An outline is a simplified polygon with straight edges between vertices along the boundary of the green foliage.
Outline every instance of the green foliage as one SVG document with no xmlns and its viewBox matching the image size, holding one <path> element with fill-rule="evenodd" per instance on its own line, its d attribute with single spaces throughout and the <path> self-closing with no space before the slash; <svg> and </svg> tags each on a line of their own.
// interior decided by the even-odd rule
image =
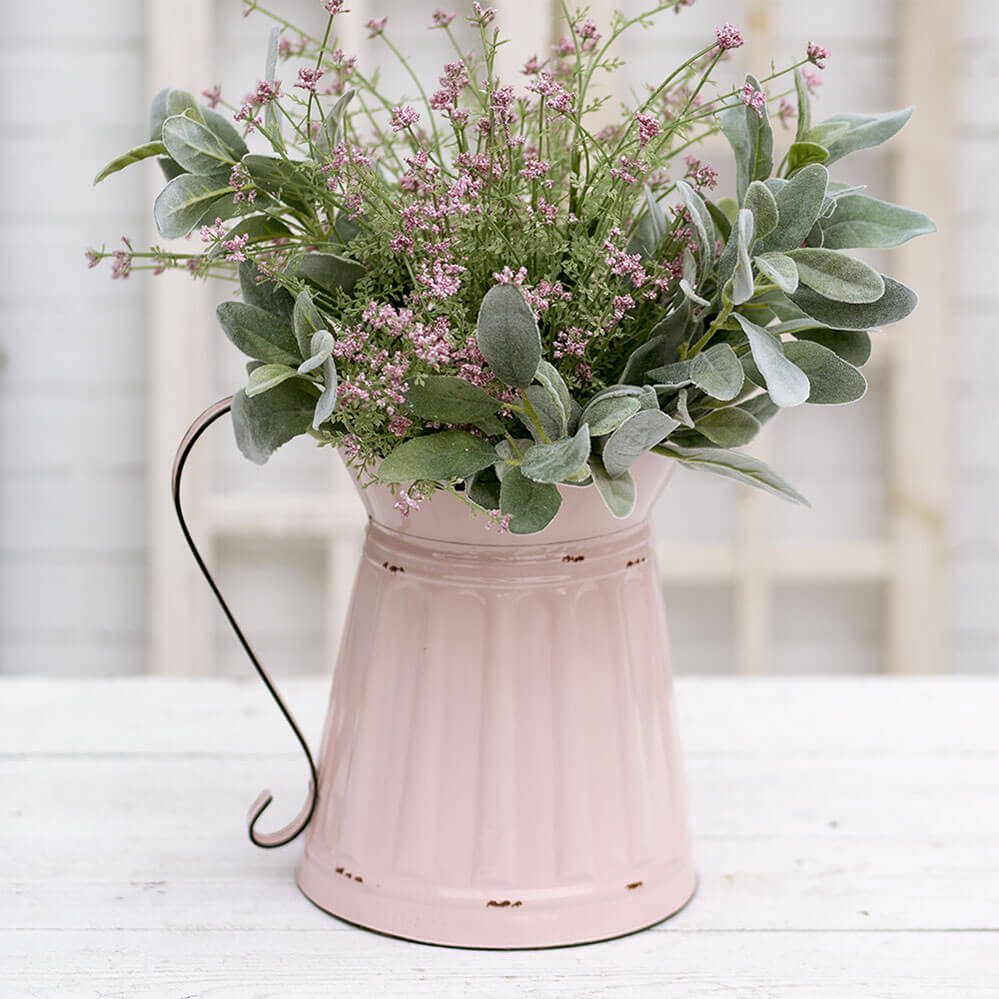
<svg viewBox="0 0 999 999">
<path fill-rule="evenodd" d="M 465 431 L 450 430 L 425 435 L 400 443 L 381 463 L 377 472 L 378 478 L 385 483 L 405 483 L 419 481 L 447 483 L 463 480 L 496 462 L 496 450 L 488 442 Z"/>
<path fill-rule="evenodd" d="M 91 263 L 113 256 L 117 277 L 136 269 L 188 268 L 196 278 L 238 278 L 241 301 L 225 301 L 217 312 L 224 333 L 252 362 L 232 408 L 237 442 L 244 454 L 258 463 L 299 433 L 340 448 L 364 479 L 452 490 L 486 511 L 500 509 L 516 533 L 542 531 L 561 506 L 560 488 L 593 485 L 615 517 L 629 516 L 637 498 L 628 468 L 647 451 L 800 501 L 800 496 L 766 466 L 738 452 L 781 407 L 850 402 L 863 396 L 871 329 L 906 318 L 917 302 L 913 292 L 842 250 L 891 248 L 935 229 L 927 216 L 831 179 L 828 169 L 848 154 L 889 140 L 912 112 L 836 115 L 816 124 L 800 63 L 726 88 L 712 43 L 668 73 L 606 130 L 590 81 L 620 66 L 602 45 L 581 44 L 585 13 L 567 14 L 570 44 L 510 99 L 495 71 L 501 38 L 482 31 L 480 51 L 463 55 L 453 106 L 444 111 L 381 92 L 378 81 L 278 15 L 302 60 L 344 91 L 335 101 L 304 87 L 276 87 L 279 31 L 270 33 L 261 82 L 235 115 L 207 107 L 186 91 L 166 87 L 152 99 L 148 140 L 108 163 L 98 181 L 134 163 L 155 158 L 168 178 L 152 209 L 164 239 L 202 235 L 181 246 L 93 251 Z M 712 191 L 710 169 L 680 159 L 719 129 L 733 149 L 736 198 Z M 780 78 L 793 72 L 798 114 L 793 139 L 776 152 L 768 109 L 788 90 Z M 608 46 L 647 17 L 620 13 L 603 29 Z M 248 131 L 262 151 L 248 152 Z"/>
<path fill-rule="evenodd" d="M 537 319 L 518 288 L 511 284 L 499 284 L 491 288 L 482 299 L 477 319 L 477 341 L 479 349 L 496 376 L 507 385 L 518 388 L 526 388 L 534 380 L 542 355 L 542 346 Z"/>
</svg>

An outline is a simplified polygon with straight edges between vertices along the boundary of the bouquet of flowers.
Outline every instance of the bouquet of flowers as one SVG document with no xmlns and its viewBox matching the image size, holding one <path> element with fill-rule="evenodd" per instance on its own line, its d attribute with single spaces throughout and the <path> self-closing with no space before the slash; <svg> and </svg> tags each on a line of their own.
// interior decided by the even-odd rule
<svg viewBox="0 0 999 999">
<path fill-rule="evenodd" d="M 367 22 L 369 37 L 398 56 L 412 80 L 413 98 L 390 100 L 336 40 L 344 0 L 324 0 L 329 19 L 320 39 L 249 0 L 246 7 L 275 19 L 263 78 L 243 100 L 229 107 L 214 87 L 201 103 L 184 90 L 164 89 L 153 100 L 149 140 L 108 164 L 97 180 L 142 159 L 155 158 L 168 179 L 153 208 L 163 238 L 201 236 L 197 249 L 90 250 L 92 266 L 110 256 L 116 278 L 135 268 L 187 268 L 194 277 L 239 280 L 240 297 L 217 308 L 224 334 L 249 358 L 247 385 L 233 397 L 236 444 L 255 463 L 302 433 L 338 449 L 363 483 L 391 483 L 403 514 L 443 488 L 516 533 L 540 532 L 559 511 L 562 487 L 596 487 L 614 516 L 628 516 L 636 497 L 629 467 L 646 452 L 804 502 L 791 485 L 741 448 L 782 408 L 851 402 L 863 396 L 871 329 L 905 318 L 917 303 L 914 293 L 845 250 L 893 247 L 935 228 L 926 216 L 833 180 L 830 170 L 843 156 L 887 141 L 904 126 L 912 110 L 812 119 L 809 92 L 828 52 L 812 42 L 796 64 L 727 89 L 716 84 L 728 52 L 744 42 L 730 23 L 608 125 L 612 110 L 596 91 L 595 76 L 621 70 L 613 48 L 625 32 L 690 1 L 663 0 L 636 18 L 617 14 L 608 26 L 566 9 L 566 35 L 546 58 L 531 58 L 516 86 L 497 78 L 498 31 L 493 10 L 474 3 L 467 19 L 479 44 L 467 53 L 452 26 L 456 15 L 438 10 L 431 20 L 455 51 L 432 92 L 411 70 L 382 18 Z M 735 160 L 735 196 L 716 197 L 717 172 L 695 156 L 700 143 L 717 131 L 727 138 Z M 776 153 L 770 113 L 794 132 L 781 159 Z M 279 58 L 299 64 L 278 75 Z"/>
</svg>

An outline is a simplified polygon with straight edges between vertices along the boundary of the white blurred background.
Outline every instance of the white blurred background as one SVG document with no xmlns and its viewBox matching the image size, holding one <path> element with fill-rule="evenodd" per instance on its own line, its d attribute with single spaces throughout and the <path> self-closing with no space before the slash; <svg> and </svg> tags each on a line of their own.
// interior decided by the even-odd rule
<svg viewBox="0 0 999 999">
<path fill-rule="evenodd" d="M 816 116 L 919 104 L 913 124 L 894 144 L 847 160 L 837 178 L 870 185 L 872 194 L 935 214 L 941 234 L 874 259 L 922 293 L 922 309 L 876 342 L 868 398 L 851 408 L 804 407 L 776 421 L 757 449 L 813 501 L 810 513 L 710 478 L 678 471 L 657 511 L 676 672 L 984 672 L 999 669 L 999 450 L 992 444 L 999 408 L 992 314 L 999 299 L 993 247 L 999 210 L 990 190 L 999 166 L 999 5 L 982 0 L 938 4 L 922 0 L 699 0 L 693 7 L 631 37 L 623 97 L 711 40 L 723 20 L 742 26 L 748 42 L 717 74 L 725 84 L 796 57 L 812 39 L 833 51 L 816 104 Z M 4 154 L 0 159 L 0 672 L 58 674 L 161 672 L 243 674 L 247 668 L 184 547 L 168 501 L 171 450 L 194 415 L 241 383 L 242 361 L 214 324 L 213 306 L 225 290 L 194 286 L 180 274 L 110 282 L 108 268 L 86 270 L 84 248 L 128 234 L 139 244 L 151 238 L 151 199 L 162 180 L 150 162 L 92 188 L 89 181 L 105 160 L 145 139 L 148 98 L 167 83 L 197 92 L 217 82 L 234 102 L 260 77 L 269 23 L 257 14 L 244 20 L 240 0 L 53 0 L 5 4 L 1 63 Z M 264 660 L 277 672 L 327 672 L 331 666 L 364 520 L 333 455 L 297 440 L 261 470 L 242 461 L 222 424 L 191 463 L 189 514 Z M 352 0 L 355 35 L 345 40 L 369 66 L 386 54 L 359 26 L 370 16 L 388 14 L 392 36 L 431 83 L 447 55 L 443 34 L 426 30 L 435 1 Z M 556 21 L 545 0 L 497 0 L 501 24 L 513 37 L 508 68 L 549 45 Z M 314 29 L 324 17 L 319 0 L 270 0 L 292 20 Z M 389 89 L 407 90 L 399 70 L 386 61 L 383 79 Z M 592 15 L 605 25 L 612 4 L 599 0 Z M 710 154 L 722 168 L 728 152 L 715 144 Z"/>
</svg>

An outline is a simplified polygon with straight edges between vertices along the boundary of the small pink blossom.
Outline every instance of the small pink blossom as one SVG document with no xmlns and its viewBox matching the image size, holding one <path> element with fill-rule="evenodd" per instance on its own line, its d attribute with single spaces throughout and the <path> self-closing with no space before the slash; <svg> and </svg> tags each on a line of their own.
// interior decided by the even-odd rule
<svg viewBox="0 0 999 999">
<path fill-rule="evenodd" d="M 661 125 L 656 119 L 649 115 L 640 112 L 635 115 L 635 120 L 638 124 L 639 140 L 639 144 L 644 147 L 649 142 L 661 133 Z"/>
<path fill-rule="evenodd" d="M 87 261 L 88 269 L 92 269 L 98 266 L 101 261 L 102 257 L 101 253 L 93 249 L 88 249 L 85 254 Z"/>
<path fill-rule="evenodd" d="M 685 179 L 689 180 L 696 190 L 716 188 L 718 181 L 718 174 L 712 164 L 698 159 L 689 153 L 685 156 L 686 170 Z"/>
<path fill-rule="evenodd" d="M 324 7 L 330 15 L 334 15 L 347 12 L 343 7 L 345 0 L 324 0 L 323 5 Z"/>
<path fill-rule="evenodd" d="M 542 70 L 544 63 L 540 62 L 537 56 L 531 56 L 524 64 L 521 70 L 521 74 L 528 76 L 536 75 Z"/>
<path fill-rule="evenodd" d="M 397 500 L 393 505 L 403 519 L 407 519 L 411 512 L 419 511 L 425 498 L 421 493 L 411 487 L 407 489 L 400 489 L 397 494 Z"/>
<path fill-rule="evenodd" d="M 741 96 L 742 103 L 751 108 L 762 118 L 764 109 L 766 105 L 766 97 L 762 90 L 755 89 L 750 83 L 746 83 L 742 91 Z"/>
<path fill-rule="evenodd" d="M 581 43 L 581 47 L 584 52 L 589 52 L 594 50 L 602 37 L 597 28 L 596 22 L 589 18 L 587 18 L 580 28 L 578 34 Z"/>
<path fill-rule="evenodd" d="M 508 533 L 510 522 L 512 518 L 512 514 L 502 514 L 499 508 L 487 511 L 489 519 L 485 523 L 486 530 L 496 529 L 498 533 Z"/>
<path fill-rule="evenodd" d="M 565 89 L 561 83 L 550 73 L 544 71 L 539 77 L 528 89 L 544 98 L 548 108 L 560 115 L 568 115 L 572 111 L 575 95 Z"/>
<path fill-rule="evenodd" d="M 781 98 L 775 116 L 783 128 L 789 127 L 789 122 L 793 120 L 796 116 L 796 111 L 792 104 L 785 98 Z"/>
<path fill-rule="evenodd" d="M 809 41 L 806 50 L 806 56 L 808 60 L 820 69 L 825 68 L 825 60 L 830 57 L 830 51 L 823 46 Z"/>
<path fill-rule="evenodd" d="M 802 77 L 809 93 L 814 94 L 823 83 L 823 79 L 819 74 L 809 70 L 802 69 Z"/>
<path fill-rule="evenodd" d="M 496 14 L 495 8 L 489 7 L 483 8 L 479 2 L 476 0 L 472 4 L 473 10 L 472 22 L 482 27 L 489 25 L 495 18 Z"/>
<path fill-rule="evenodd" d="M 323 69 L 306 67 L 298 69 L 298 79 L 294 86 L 305 90 L 315 94 L 318 82 L 324 74 Z"/>
<path fill-rule="evenodd" d="M 369 32 L 368 39 L 376 37 L 382 34 L 387 24 L 388 17 L 383 17 L 379 18 L 372 18 L 367 21 L 365 25 Z"/>
<path fill-rule="evenodd" d="M 446 12 L 440 8 L 436 8 L 433 14 L 433 28 L 447 28 L 454 20 L 457 14 Z"/>
<path fill-rule="evenodd" d="M 113 260 L 111 278 L 117 280 L 127 280 L 131 272 L 134 251 L 131 243 L 127 236 L 122 235 L 121 240 L 126 248 L 113 251 Z"/>
<path fill-rule="evenodd" d="M 217 242 L 225 237 L 226 233 L 222 219 L 217 216 L 212 226 L 206 225 L 201 226 L 200 231 L 200 235 L 203 242 L 208 243 L 213 243 Z"/>
<path fill-rule="evenodd" d="M 202 90 L 201 95 L 206 98 L 209 107 L 213 109 L 217 106 L 221 98 L 221 84 L 216 84 L 213 86 Z"/>
<path fill-rule="evenodd" d="M 741 47 L 744 43 L 744 37 L 741 31 L 729 22 L 725 22 L 721 27 L 716 28 L 716 37 L 719 48 L 724 51 Z"/>
<path fill-rule="evenodd" d="M 392 107 L 391 126 L 393 131 L 398 132 L 402 131 L 410 127 L 418 121 L 420 116 L 418 112 L 410 106 L 399 107 L 399 106 Z"/>
</svg>

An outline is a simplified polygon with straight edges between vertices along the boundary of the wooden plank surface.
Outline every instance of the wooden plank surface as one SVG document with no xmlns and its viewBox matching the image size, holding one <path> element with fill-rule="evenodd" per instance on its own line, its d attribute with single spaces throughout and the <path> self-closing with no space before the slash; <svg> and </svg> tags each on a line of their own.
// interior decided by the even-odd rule
<svg viewBox="0 0 999 999">
<path fill-rule="evenodd" d="M 700 889 L 693 903 L 676 918 L 645 934 L 600 945 L 558 951 L 493 953 L 423 947 L 370 935 L 325 916 L 301 899 L 291 878 L 299 847 L 259 852 L 244 839 L 242 813 L 261 786 L 275 789 L 275 809 L 293 813 L 303 788 L 302 764 L 261 688 L 239 681 L 133 678 L 62 681 L 4 679 L 0 688 L 0 996 L 209 996 L 377 995 L 783 997 L 976 999 L 998 995 L 999 961 L 999 681 L 987 678 L 693 679 L 680 681 L 677 693 L 690 789 Z M 325 710 L 327 683 L 295 678 L 284 685 L 313 740 Z"/>
</svg>

